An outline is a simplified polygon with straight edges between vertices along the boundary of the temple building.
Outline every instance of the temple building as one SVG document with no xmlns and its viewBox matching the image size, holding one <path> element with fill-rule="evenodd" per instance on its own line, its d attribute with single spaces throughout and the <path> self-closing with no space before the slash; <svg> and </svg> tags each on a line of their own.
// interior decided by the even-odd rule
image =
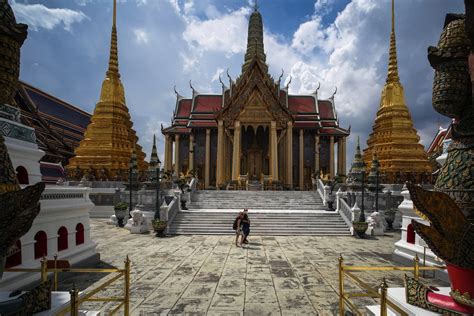
<svg viewBox="0 0 474 316">
<path fill-rule="evenodd" d="M 19 81 L 18 89 L 13 101 L 14 105 L 21 110 L 21 122 L 26 125 L 34 128 L 37 143 L 39 148 L 45 152 L 45 156 L 41 157 L 41 162 L 67 164 L 70 158 L 74 157 L 74 151 L 82 139 L 87 126 L 90 121 L 91 115 L 81 109 L 24 82 Z"/>
<path fill-rule="evenodd" d="M 318 89 L 307 95 L 290 95 L 288 89 L 288 84 L 284 87 L 280 86 L 282 76 L 276 81 L 269 75 L 264 48 L 262 16 L 256 7 L 249 19 L 247 47 L 241 75 L 234 81 L 229 77 L 229 87 L 222 82 L 222 94 L 202 94 L 192 87 L 192 98 L 186 98 L 176 92 L 177 98 L 171 126 L 162 129 L 165 139 L 165 169 L 180 174 L 192 170 L 196 172 L 204 188 L 245 188 L 250 182 L 274 189 L 279 188 L 306 190 L 311 187 L 311 177 L 316 174 L 322 174 L 328 177 L 346 176 L 346 141 L 349 131 L 339 126 L 335 105 L 334 95 L 325 100 L 318 99 Z M 337 142 L 337 165 L 335 146 Z"/>
<path fill-rule="evenodd" d="M 375 153 L 380 163 L 380 172 L 385 183 L 403 183 L 408 180 L 419 182 L 423 182 L 431 175 L 433 167 L 428 158 L 415 128 L 405 101 L 403 88 L 398 73 L 395 32 L 394 0 L 392 0 L 392 26 L 390 38 L 390 44 L 388 70 L 387 78 L 381 95 L 380 106 L 375 119 L 372 133 L 370 134 L 367 142 L 368 148 L 364 149 L 363 156 L 367 171 Z"/>
<path fill-rule="evenodd" d="M 138 143 L 138 138 L 132 126 L 133 124 L 125 100 L 124 88 L 120 79 L 118 60 L 117 33 L 116 24 L 116 0 L 114 0 L 113 17 L 109 63 L 105 78 L 103 82 L 99 101 L 96 105 L 91 121 L 85 132 L 84 137 L 79 146 L 75 151 L 75 157 L 70 159 L 67 169 L 71 178 L 80 178 L 85 175 L 92 179 L 100 180 L 127 179 L 129 164 L 133 151 L 136 150 L 138 167 L 140 171 L 146 170 L 148 166 L 144 160 L 145 155 Z"/>
</svg>

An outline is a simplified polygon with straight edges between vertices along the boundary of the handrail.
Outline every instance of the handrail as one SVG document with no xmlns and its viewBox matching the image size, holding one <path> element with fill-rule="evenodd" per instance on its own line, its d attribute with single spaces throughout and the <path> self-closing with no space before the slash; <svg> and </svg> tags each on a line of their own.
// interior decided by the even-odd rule
<svg viewBox="0 0 474 316">
<path fill-rule="evenodd" d="M 337 210 L 343 219 L 350 228 L 352 225 L 352 212 L 350 207 L 345 200 L 341 197 L 337 195 L 336 194 L 338 201 L 339 209 Z"/>
<path fill-rule="evenodd" d="M 108 315 L 113 315 L 122 307 L 124 307 L 124 315 L 128 316 L 130 313 L 130 276 L 131 262 L 128 256 L 124 262 L 125 264 L 123 269 L 115 268 L 95 269 L 97 268 L 57 268 L 57 259 L 55 256 L 54 265 L 55 268 L 48 268 L 48 262 L 45 257 L 41 261 L 41 268 L 11 268 L 5 269 L 5 272 L 18 272 L 35 273 L 40 272 L 42 282 L 47 281 L 49 273 L 53 273 L 53 290 L 57 290 L 58 284 L 58 273 L 68 272 L 79 273 L 117 273 L 117 274 L 96 288 L 87 293 L 79 293 L 75 286 L 69 291 L 70 295 L 70 304 L 55 314 L 56 316 L 71 315 L 79 315 L 79 308 L 81 304 L 88 301 L 119 302 L 119 305 L 112 310 Z M 106 298 L 98 297 L 91 297 L 123 277 L 124 279 L 124 293 L 123 297 L 110 297 Z"/>
<path fill-rule="evenodd" d="M 319 194 L 321 199 L 324 203 L 324 204 L 326 203 L 324 193 L 324 184 L 320 178 L 318 178 L 317 181 L 317 190 Z"/>
<path fill-rule="evenodd" d="M 363 315 L 357 308 L 357 306 L 351 300 L 351 298 L 356 298 L 367 297 L 376 299 L 380 299 L 381 316 L 386 316 L 388 306 L 402 316 L 407 316 L 409 315 L 387 298 L 387 290 L 388 286 L 384 277 L 378 289 L 373 287 L 356 276 L 353 272 L 370 271 L 413 271 L 415 280 L 419 278 L 420 271 L 429 270 L 443 270 L 447 268 L 443 266 L 419 267 L 419 259 L 417 255 L 415 255 L 413 267 L 401 266 L 352 266 L 344 265 L 344 260 L 341 254 L 338 260 L 339 286 L 339 316 L 345 316 L 345 306 L 347 305 L 353 314 Z M 344 283 L 346 275 L 348 280 L 351 280 L 364 290 L 361 292 L 354 292 L 346 293 L 344 287 Z"/>
</svg>

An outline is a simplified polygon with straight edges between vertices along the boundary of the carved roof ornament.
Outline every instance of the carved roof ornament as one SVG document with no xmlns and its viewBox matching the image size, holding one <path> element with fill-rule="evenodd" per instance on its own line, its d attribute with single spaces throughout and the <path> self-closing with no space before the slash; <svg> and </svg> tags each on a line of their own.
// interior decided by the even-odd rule
<svg viewBox="0 0 474 316">
<path fill-rule="evenodd" d="M 7 0 L 0 0 L 0 59 L 3 63 L 0 63 L 0 72 L 3 76 L 0 76 L 0 104 L 7 104 L 12 105 L 14 96 L 18 88 L 18 82 L 20 67 L 20 49 L 27 36 L 27 30 L 28 26 L 26 24 L 16 23 L 16 20 L 12 10 Z"/>
</svg>

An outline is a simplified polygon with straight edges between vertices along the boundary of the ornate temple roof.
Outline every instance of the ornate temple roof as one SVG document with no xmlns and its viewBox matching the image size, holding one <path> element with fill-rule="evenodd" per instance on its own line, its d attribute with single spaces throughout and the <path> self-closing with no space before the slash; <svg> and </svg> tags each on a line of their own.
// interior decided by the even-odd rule
<svg viewBox="0 0 474 316">
<path fill-rule="evenodd" d="M 21 109 L 22 117 L 22 123 L 26 125 L 34 128 L 39 148 L 47 154 L 41 159 L 43 161 L 66 164 L 70 158 L 74 156 L 74 150 L 79 144 L 83 137 L 84 132 L 91 118 L 90 114 L 62 100 L 26 83 L 19 81 L 19 88 L 15 97 L 15 104 Z"/>
<path fill-rule="evenodd" d="M 217 128 L 217 119 L 223 119 L 225 127 L 230 127 L 235 118 L 247 110 L 256 114 L 259 110 L 261 115 L 270 115 L 279 122 L 280 128 L 286 128 L 286 121 L 293 120 L 295 128 L 317 129 L 320 135 L 349 135 L 349 131 L 340 127 L 335 107 L 334 94 L 328 99 L 322 100 L 318 98 L 318 89 L 309 95 L 288 95 L 289 82 L 284 88 L 280 86 L 283 73 L 278 80 L 274 80 L 268 73 L 268 67 L 264 50 L 262 17 L 256 6 L 249 19 L 247 46 L 241 75 L 235 81 L 227 74 L 230 84 L 226 86 L 219 77 L 222 88 L 222 94 L 202 94 L 195 90 L 190 81 L 191 98 L 185 98 L 176 91 L 176 104 L 170 126 L 162 129 L 163 134 L 191 133 L 192 129 L 207 128 Z M 246 110 L 246 106 L 255 101 L 265 104 L 262 108 Z M 258 116 L 252 113 L 252 117 Z"/>
</svg>

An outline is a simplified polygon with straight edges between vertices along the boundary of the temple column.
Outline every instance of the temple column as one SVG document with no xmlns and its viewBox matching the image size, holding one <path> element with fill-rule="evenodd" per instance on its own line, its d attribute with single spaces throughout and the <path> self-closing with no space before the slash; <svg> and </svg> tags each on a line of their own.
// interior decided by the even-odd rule
<svg viewBox="0 0 474 316">
<path fill-rule="evenodd" d="M 346 176 L 346 139 L 345 135 L 342 139 L 342 175 L 345 176 Z"/>
<path fill-rule="evenodd" d="M 194 170 L 194 134 L 190 134 L 189 139 L 189 170 Z"/>
<path fill-rule="evenodd" d="M 337 175 L 342 175 L 342 165 L 343 161 L 342 156 L 343 156 L 342 147 L 343 149 L 342 142 L 342 137 L 339 137 L 337 143 L 338 148 L 337 161 Z"/>
<path fill-rule="evenodd" d="M 210 179 L 210 153 L 211 155 L 210 148 L 210 139 L 211 131 L 210 129 L 206 129 L 206 138 L 205 157 L 205 188 L 207 188 L 209 187 Z"/>
<path fill-rule="evenodd" d="M 287 161 L 286 172 L 286 176 L 287 186 L 291 188 L 293 187 L 293 134 L 293 122 L 289 121 L 287 124 L 287 132 L 286 136 L 287 150 L 286 152 L 287 156 L 286 163 Z"/>
<path fill-rule="evenodd" d="M 333 179 L 334 177 L 334 162 L 335 164 L 334 157 L 334 136 L 330 136 L 329 149 L 329 169 L 330 179 Z"/>
<path fill-rule="evenodd" d="M 319 174 L 320 164 L 320 160 L 319 153 L 320 155 L 319 148 L 319 135 L 315 135 L 315 153 L 314 160 L 315 168 L 314 172 Z"/>
<path fill-rule="evenodd" d="M 217 160 L 216 181 L 216 186 L 218 189 L 220 185 L 223 184 L 224 162 L 224 132 L 223 121 L 219 119 L 218 123 L 217 148 Z"/>
<path fill-rule="evenodd" d="M 181 170 L 180 167 L 180 144 L 179 139 L 180 141 L 180 135 L 175 135 L 175 172 L 178 177 L 179 175 Z"/>
<path fill-rule="evenodd" d="M 304 130 L 300 128 L 299 135 L 299 185 L 300 191 L 304 190 Z"/>
<path fill-rule="evenodd" d="M 277 138 L 276 121 L 272 121 L 271 123 L 270 134 L 270 149 L 271 147 L 270 156 L 270 172 L 272 179 L 272 181 L 278 181 L 278 155 Z"/>
<path fill-rule="evenodd" d="M 232 180 L 237 181 L 240 175 L 240 148 L 241 136 L 240 138 L 241 128 L 240 121 L 236 120 L 234 124 L 234 134 L 233 149 L 232 170 Z"/>
<path fill-rule="evenodd" d="M 167 135 L 165 135 L 165 144 L 164 161 L 164 167 L 165 171 L 169 171 L 171 169 L 170 166 L 170 161 L 171 163 L 169 156 L 170 147 L 169 144 L 170 144 L 169 140 L 169 136 Z"/>
</svg>

